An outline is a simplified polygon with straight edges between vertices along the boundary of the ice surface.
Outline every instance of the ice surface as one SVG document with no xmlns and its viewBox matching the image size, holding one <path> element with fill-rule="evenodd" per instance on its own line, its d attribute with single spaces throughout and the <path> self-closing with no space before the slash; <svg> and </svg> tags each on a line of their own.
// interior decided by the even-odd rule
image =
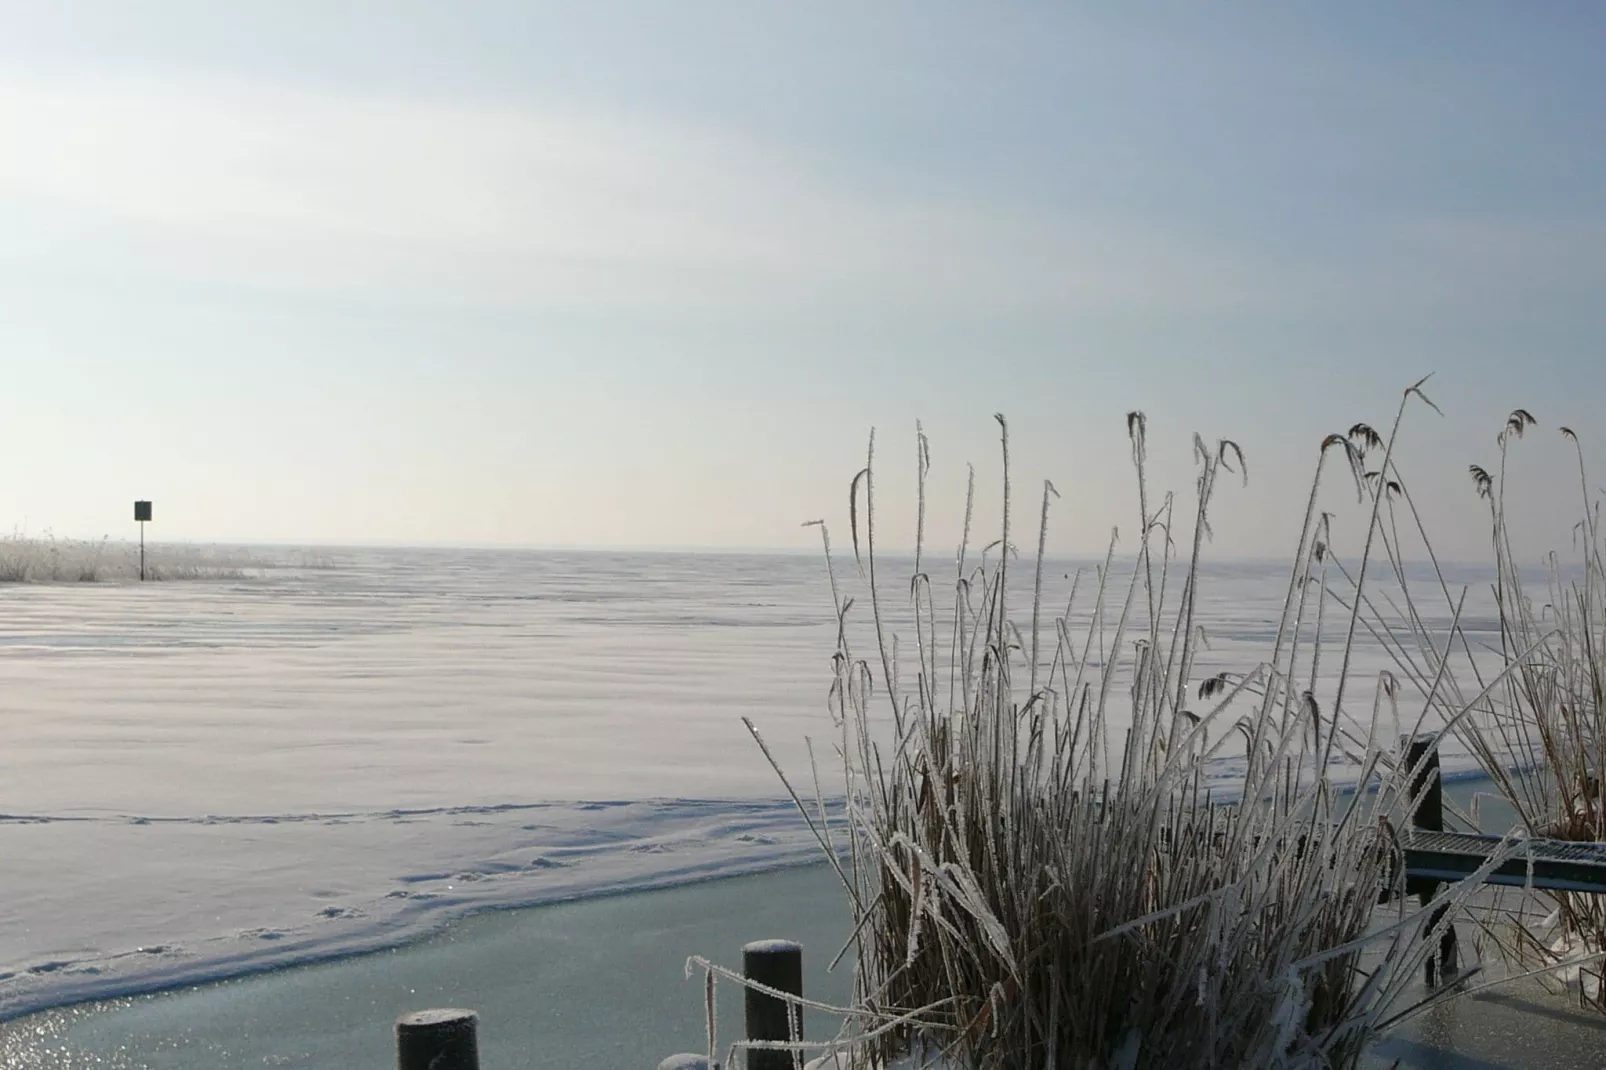
<svg viewBox="0 0 1606 1070">
<path fill-rule="evenodd" d="M 431 1007 L 468 1006 L 478 1012 L 481 1061 L 485 1069 L 651 1068 L 671 1053 L 706 1050 L 705 976 L 684 971 L 688 956 L 700 954 L 739 968 L 741 943 L 756 932 L 788 931 L 820 952 L 803 960 L 805 993 L 837 1006 L 852 994 L 852 955 L 832 972 L 825 968 L 853 930 L 846 899 L 834 873 L 817 865 L 640 894 L 617 895 L 475 917 L 403 949 L 153 996 L 61 1009 L 0 1025 L 0 1065 L 11 1070 L 259 1070 L 268 1066 L 298 1070 L 379 1070 L 396 1067 L 393 1023 L 400 1014 Z M 716 1045 L 722 1060 L 743 1029 L 744 994 L 738 985 L 722 980 L 716 985 Z M 807 1036 L 834 1036 L 840 1022 L 810 1009 L 805 1015 Z"/>
<path fill-rule="evenodd" d="M 409 938 L 472 910 L 558 901 L 623 890 L 649 888 L 818 860 L 822 853 L 789 802 L 643 801 L 592 807 L 558 804 L 341 815 L 337 820 L 164 820 L 138 826 L 117 818 L 4 827 L 9 858 L 26 862 L 6 870 L 5 924 L 0 925 L 0 960 L 8 963 L 0 989 L 0 1008 L 7 1014 L 154 985 L 166 986 L 386 946 Z"/>
<path fill-rule="evenodd" d="M 253 549 L 253 559 L 282 558 L 250 580 L 199 583 L 0 585 L 0 1018 L 59 1003 L 197 981 L 397 944 L 472 910 L 570 899 L 816 860 L 819 850 L 739 721 L 751 715 L 794 782 L 809 791 L 808 736 L 815 739 L 829 789 L 834 730 L 825 707 L 836 633 L 826 572 L 815 557 L 414 551 L 321 551 L 316 568 L 294 567 L 304 553 Z M 1282 566 L 1224 566 L 1207 574 L 1198 611 L 1210 638 L 1196 675 L 1251 669 L 1268 651 L 1288 579 Z M 884 592 L 890 622 L 910 633 L 899 565 L 888 562 Z M 1045 574 L 1045 605 L 1064 606 L 1075 564 Z M 1352 671 L 1368 695 L 1383 652 L 1364 645 Z M 861 578 L 838 575 L 857 602 L 861 640 L 868 609 Z M 1241 764 L 1220 763 L 1214 782 L 1229 786 Z M 1451 772 L 1470 763 L 1447 754 Z"/>
</svg>

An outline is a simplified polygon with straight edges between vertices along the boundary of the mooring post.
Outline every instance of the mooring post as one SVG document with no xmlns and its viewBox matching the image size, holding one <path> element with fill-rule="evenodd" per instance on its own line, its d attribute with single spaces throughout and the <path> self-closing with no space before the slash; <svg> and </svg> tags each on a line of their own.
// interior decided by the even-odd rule
<svg viewBox="0 0 1606 1070">
<path fill-rule="evenodd" d="M 471 1010 L 450 1008 L 420 1011 L 401 1016 L 396 1023 L 398 1070 L 479 1070 L 477 1043 L 477 1015 Z"/>
<path fill-rule="evenodd" d="M 1410 821 L 1413 828 L 1424 831 L 1443 832 L 1442 776 L 1436 735 L 1414 737 L 1409 741 L 1406 757 L 1407 768 L 1411 771 L 1411 801 L 1418 803 Z M 1456 930 L 1451 922 L 1440 937 L 1438 957 L 1430 955 L 1424 966 L 1426 983 L 1431 986 L 1441 974 L 1447 976 L 1459 969 Z M 1407 877 L 1406 895 L 1416 894 L 1424 907 L 1438 892 L 1441 882 L 1432 879 Z M 1448 911 L 1448 905 L 1440 905 L 1430 917 L 1430 928 L 1439 925 Z"/>
<path fill-rule="evenodd" d="M 800 944 L 783 940 L 765 940 L 746 944 L 743 949 L 743 975 L 748 980 L 797 997 L 802 997 L 802 949 Z M 800 1041 L 803 1035 L 801 1008 L 775 996 L 748 987 L 745 992 L 745 1021 L 748 1040 L 777 1042 Z M 798 1063 L 793 1052 L 779 1049 L 750 1048 L 747 1052 L 746 1070 L 792 1070 Z"/>
</svg>

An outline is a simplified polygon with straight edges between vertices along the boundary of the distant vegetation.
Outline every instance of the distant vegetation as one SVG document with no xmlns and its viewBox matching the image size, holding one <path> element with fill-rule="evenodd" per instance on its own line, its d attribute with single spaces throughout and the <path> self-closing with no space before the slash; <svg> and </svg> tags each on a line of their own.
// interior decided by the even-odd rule
<svg viewBox="0 0 1606 1070">
<path fill-rule="evenodd" d="M 16 532 L 0 539 L 0 583 L 81 583 L 138 581 L 140 574 L 140 552 L 137 544 L 100 540 L 59 539 L 51 534 L 33 538 Z M 147 581 L 243 579 L 270 565 L 237 548 L 148 543 L 145 550 Z"/>
</svg>

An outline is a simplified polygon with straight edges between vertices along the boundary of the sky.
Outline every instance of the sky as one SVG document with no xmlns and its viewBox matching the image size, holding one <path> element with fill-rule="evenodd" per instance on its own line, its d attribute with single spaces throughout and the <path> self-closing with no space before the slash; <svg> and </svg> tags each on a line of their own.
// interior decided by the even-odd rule
<svg viewBox="0 0 1606 1070">
<path fill-rule="evenodd" d="M 930 440 L 929 526 L 938 545 L 957 541 L 970 463 L 975 464 L 981 527 L 997 527 L 1001 490 L 997 412 L 1009 418 L 1014 523 L 1035 527 L 1045 480 L 1054 483 L 1050 550 L 1089 554 L 1139 518 L 1125 414 L 1147 414 L 1152 492 L 1193 495 L 1193 434 L 1242 446 L 1250 481 L 1221 484 L 1210 521 L 1218 557 L 1288 556 L 1324 436 L 1362 420 L 1387 430 L 1406 387 L 1424 375 L 1439 410 L 1409 406 L 1395 455 L 1444 557 L 1487 557 L 1488 508 L 1475 497 L 1466 466 L 1499 463 L 1495 434 L 1518 405 L 1540 421 L 1509 455 L 1520 538 L 1564 549 L 1580 507 L 1576 461 L 1556 427 L 1577 429 L 1594 472 L 1605 472 L 1606 320 L 1606 8 L 1583 4 L 1164 4 L 321 2 L 0 3 L 0 530 L 131 538 L 133 498 L 155 500 L 152 538 L 181 540 L 786 549 L 816 546 L 815 517 L 846 538 L 849 484 L 876 429 L 876 506 L 884 546 L 912 542 L 917 420 Z M 1330 479 L 1323 507 L 1356 513 L 1355 493 Z"/>
</svg>

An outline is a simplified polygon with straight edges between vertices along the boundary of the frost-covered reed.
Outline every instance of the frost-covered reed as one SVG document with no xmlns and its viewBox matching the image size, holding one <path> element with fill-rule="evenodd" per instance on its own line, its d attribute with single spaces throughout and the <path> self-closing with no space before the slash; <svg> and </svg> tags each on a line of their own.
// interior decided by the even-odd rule
<svg viewBox="0 0 1606 1070">
<path fill-rule="evenodd" d="M 1499 462 L 1492 472 L 1478 465 L 1471 468 L 1475 491 L 1488 502 L 1496 573 L 1494 595 L 1498 613 L 1500 663 L 1513 668 L 1457 727 L 1524 826 L 1537 835 L 1578 841 L 1606 841 L 1606 805 L 1599 790 L 1606 768 L 1606 563 L 1602 551 L 1599 500 L 1592 500 L 1582 447 L 1571 428 L 1558 429 L 1573 445 L 1577 458 L 1581 518 L 1574 527 L 1571 556 L 1551 552 L 1541 570 L 1527 568 L 1513 545 L 1507 521 L 1507 462 L 1510 449 L 1539 425 L 1532 414 L 1520 408 L 1511 413 L 1498 438 Z M 1606 906 L 1599 895 L 1572 892 L 1546 892 L 1540 897 L 1555 908 L 1539 912 L 1498 906 L 1498 923 L 1487 928 L 1523 968 L 1550 967 L 1577 983 L 1582 1000 L 1606 1012 L 1606 985 L 1598 957 L 1606 948 Z"/>
<path fill-rule="evenodd" d="M 978 553 L 970 505 L 956 556 L 939 563 L 924 546 L 927 442 L 918 438 L 919 542 L 913 576 L 889 582 L 876 546 L 875 452 L 853 482 L 853 562 L 868 587 L 869 606 L 854 603 L 822 525 L 840 621 L 831 704 L 840 735 L 834 742 L 849 809 L 846 822 L 827 822 L 818 764 L 812 793 L 778 768 L 836 865 L 855 914 L 856 1000 L 833 1047 L 844 1065 L 882 1066 L 918 1040 L 966 1067 L 1057 1068 L 1354 1067 L 1367 1043 L 1412 1007 L 1403 1004 L 1438 932 L 1427 932 L 1429 912 L 1377 906 L 1381 889 L 1400 890 L 1399 855 L 1389 816 L 1399 817 L 1405 782 L 1393 723 L 1420 725 L 1450 702 L 1444 665 L 1431 642 L 1373 680 L 1350 680 L 1358 634 L 1409 636 L 1422 618 L 1371 596 L 1373 574 L 1405 587 L 1397 541 L 1384 535 L 1405 495 L 1388 439 L 1365 425 L 1323 439 L 1289 574 L 1284 611 L 1262 660 L 1237 672 L 1200 674 L 1202 562 L 1220 478 L 1245 474 L 1236 444 L 1196 442 L 1197 480 L 1191 502 L 1149 494 L 1145 418 L 1127 419 L 1143 523 L 1127 580 L 1118 581 L 1112 552 L 1061 614 L 1040 602 L 1042 560 L 1055 492 L 1045 483 L 1036 531 L 1037 562 L 1016 555 L 1006 426 L 1001 416 L 1004 504 L 996 539 Z M 1364 528 L 1357 558 L 1347 567 L 1337 556 L 1318 492 L 1334 476 L 1355 486 Z M 892 589 L 913 608 L 913 636 L 891 634 Z M 1238 770 L 1237 786 L 1224 794 L 1206 786 L 1224 767 Z M 1361 791 L 1336 791 L 1330 773 L 1341 761 Z M 1458 909 L 1476 882 L 1445 889 L 1439 901 Z M 871 618 L 869 647 L 855 643 L 854 615 Z M 1427 401 L 1416 384 L 1399 407 Z"/>
</svg>

